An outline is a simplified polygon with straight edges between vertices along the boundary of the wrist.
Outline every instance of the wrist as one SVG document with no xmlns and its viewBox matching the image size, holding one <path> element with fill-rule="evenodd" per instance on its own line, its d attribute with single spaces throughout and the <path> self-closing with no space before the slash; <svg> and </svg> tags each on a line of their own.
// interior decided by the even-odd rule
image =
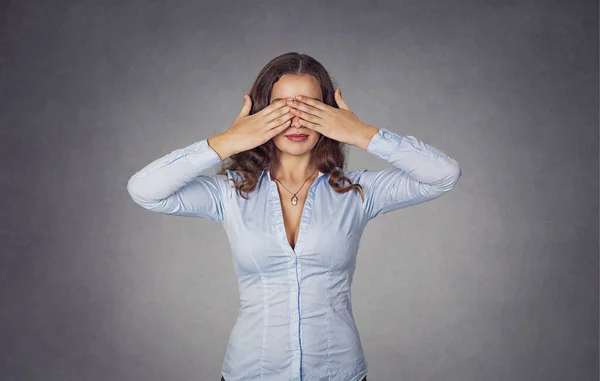
<svg viewBox="0 0 600 381">
<path fill-rule="evenodd" d="M 360 137 L 359 141 L 354 145 L 365 150 L 368 146 L 373 136 L 379 132 L 379 128 L 376 127 L 371 125 L 365 124 L 364 123 L 359 133 Z"/>
<path fill-rule="evenodd" d="M 227 143 L 228 141 L 227 135 L 224 133 L 220 133 L 207 139 L 208 144 L 219 156 L 223 160 L 228 157 L 235 153 Z"/>
</svg>

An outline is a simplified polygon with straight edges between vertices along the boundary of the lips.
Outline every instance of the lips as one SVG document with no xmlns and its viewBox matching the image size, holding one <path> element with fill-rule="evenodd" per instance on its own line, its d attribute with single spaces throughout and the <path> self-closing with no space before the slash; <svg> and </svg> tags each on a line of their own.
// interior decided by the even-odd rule
<svg viewBox="0 0 600 381">
<path fill-rule="evenodd" d="M 306 134 L 288 134 L 290 135 L 286 135 L 286 137 L 289 141 L 296 142 L 302 142 L 307 140 L 308 139 L 308 135 Z"/>
</svg>

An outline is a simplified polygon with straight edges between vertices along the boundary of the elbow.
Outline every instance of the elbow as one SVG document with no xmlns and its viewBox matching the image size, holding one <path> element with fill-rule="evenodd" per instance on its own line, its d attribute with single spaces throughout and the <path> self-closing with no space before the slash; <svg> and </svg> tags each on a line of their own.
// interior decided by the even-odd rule
<svg viewBox="0 0 600 381">
<path fill-rule="evenodd" d="M 433 188 L 440 192 L 447 192 L 451 190 L 456 184 L 459 180 L 462 175 L 462 170 L 460 166 L 457 161 L 452 161 L 449 165 L 447 173 L 440 179 L 431 184 Z"/>
<path fill-rule="evenodd" d="M 454 187 L 459 180 L 462 175 L 462 170 L 458 162 L 454 161 L 452 167 L 453 169 L 449 177 L 450 179 L 451 188 Z"/>
<path fill-rule="evenodd" d="M 131 199 L 135 202 L 139 204 L 140 196 L 139 198 L 139 193 L 134 175 L 128 180 L 126 188 L 129 195 Z"/>
<path fill-rule="evenodd" d="M 132 200 L 137 204 L 147 209 L 151 208 L 149 205 L 152 201 L 143 195 L 143 192 L 141 187 L 136 176 L 134 175 L 128 180 L 126 188 L 129 195 Z"/>
</svg>

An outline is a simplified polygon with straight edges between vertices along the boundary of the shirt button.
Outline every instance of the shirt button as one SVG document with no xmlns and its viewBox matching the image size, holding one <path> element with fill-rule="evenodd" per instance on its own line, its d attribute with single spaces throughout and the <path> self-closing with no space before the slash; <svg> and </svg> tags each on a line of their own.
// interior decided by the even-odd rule
<svg viewBox="0 0 600 381">
<path fill-rule="evenodd" d="M 290 254 L 290 258 L 294 259 L 293 258 L 296 256 L 294 254 Z"/>
</svg>

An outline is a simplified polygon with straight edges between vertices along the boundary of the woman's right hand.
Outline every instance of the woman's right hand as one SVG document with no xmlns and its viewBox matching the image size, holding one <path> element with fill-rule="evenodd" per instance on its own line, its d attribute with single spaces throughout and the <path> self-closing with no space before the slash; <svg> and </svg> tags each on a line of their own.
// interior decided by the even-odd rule
<svg viewBox="0 0 600 381">
<path fill-rule="evenodd" d="M 253 115 L 248 115 L 252 107 L 252 102 L 249 95 L 245 94 L 244 104 L 241 111 L 233 123 L 228 130 L 209 139 L 209 144 L 219 155 L 222 159 L 236 153 L 252 149 L 265 143 L 288 127 L 294 114 L 290 113 L 290 106 L 286 105 L 287 98 L 278 100 Z"/>
</svg>

